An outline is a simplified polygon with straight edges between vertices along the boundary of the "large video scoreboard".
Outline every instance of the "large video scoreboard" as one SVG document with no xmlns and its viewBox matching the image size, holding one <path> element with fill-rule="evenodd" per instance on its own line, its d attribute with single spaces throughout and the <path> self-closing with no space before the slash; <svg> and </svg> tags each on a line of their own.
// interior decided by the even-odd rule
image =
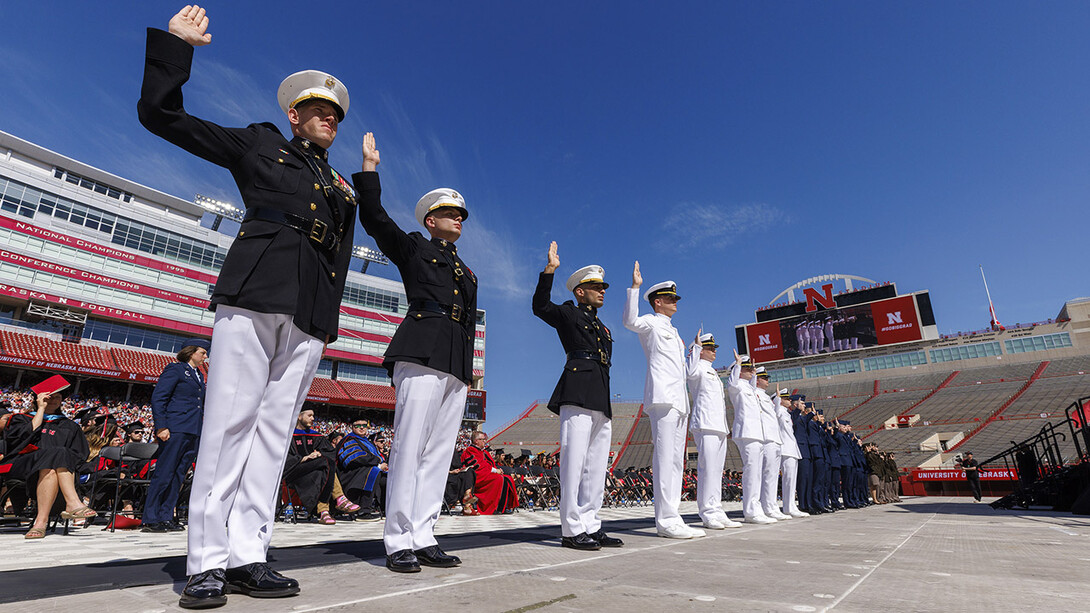
<svg viewBox="0 0 1090 613">
<path fill-rule="evenodd" d="M 831 283 L 818 290 L 805 289 L 806 301 L 762 309 L 756 313 L 756 323 L 736 326 L 738 349 L 749 354 L 757 363 L 800 357 L 805 357 L 934 338 L 937 334 L 929 293 L 924 291 L 899 296 L 893 284 L 833 295 Z"/>
</svg>

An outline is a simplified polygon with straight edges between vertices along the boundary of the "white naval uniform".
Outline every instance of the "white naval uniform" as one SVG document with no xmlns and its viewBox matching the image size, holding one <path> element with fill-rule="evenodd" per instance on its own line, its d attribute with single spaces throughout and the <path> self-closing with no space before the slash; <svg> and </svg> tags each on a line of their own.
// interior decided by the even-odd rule
<svg viewBox="0 0 1090 613">
<path fill-rule="evenodd" d="M 726 412 L 723 383 L 711 362 L 700 359 L 701 345 L 694 343 L 689 348 L 687 364 L 687 376 L 690 395 L 693 400 L 690 427 L 698 452 L 697 498 L 699 515 L 706 522 L 712 519 L 721 518 L 725 513 L 722 508 L 722 480 L 726 456 L 729 431 L 726 422 Z"/>
<path fill-rule="evenodd" d="M 727 391 L 734 409 L 733 439 L 740 452 L 743 463 L 743 515 L 748 520 L 766 516 L 760 502 L 760 495 L 764 470 L 764 444 L 771 441 L 761 417 L 760 393 L 753 384 L 740 378 L 740 364 L 735 362 L 728 377 L 727 384 Z"/>
<path fill-rule="evenodd" d="M 761 507 L 765 515 L 776 517 L 778 513 L 777 497 L 780 468 L 781 441 L 779 421 L 775 405 L 767 393 L 756 386 L 756 375 L 752 380 L 761 408 L 760 417 L 766 440 L 762 447 L 763 462 L 760 501 Z"/>
<path fill-rule="evenodd" d="M 779 402 L 778 393 L 773 397 L 773 401 L 776 405 L 782 443 L 781 450 L 782 494 L 782 513 L 789 515 L 798 514 L 799 510 L 795 499 L 796 491 L 798 462 L 801 458 L 801 453 L 795 437 L 792 420 L 788 409 Z"/>
<path fill-rule="evenodd" d="M 652 466 L 656 525 L 659 530 L 684 523 L 679 512 L 683 471 L 687 421 L 689 405 L 686 390 L 685 346 L 670 317 L 657 313 L 638 316 L 640 297 L 638 288 L 627 288 L 623 316 L 623 325 L 638 334 L 648 360 L 643 403 L 651 423 L 654 452 Z"/>
<path fill-rule="evenodd" d="M 386 517 L 383 536 L 387 555 L 405 549 L 419 550 L 437 544 L 433 531 L 442 509 L 443 494 L 448 476 L 450 462 L 456 445 L 458 428 L 464 414 L 468 385 L 452 374 L 411 362 L 399 361 L 394 365 L 393 376 L 396 398 L 396 410 L 394 416 L 394 433 L 388 463 Z"/>
<path fill-rule="evenodd" d="M 294 326 L 292 315 L 260 313 L 220 303 L 216 309 L 210 355 L 208 383 L 201 436 L 190 498 L 187 569 L 190 576 L 214 569 L 234 568 L 256 562 L 264 562 L 272 535 L 279 485 L 296 418 L 318 367 L 325 344 Z M 219 461 L 228 456 L 236 461 Z"/>
</svg>

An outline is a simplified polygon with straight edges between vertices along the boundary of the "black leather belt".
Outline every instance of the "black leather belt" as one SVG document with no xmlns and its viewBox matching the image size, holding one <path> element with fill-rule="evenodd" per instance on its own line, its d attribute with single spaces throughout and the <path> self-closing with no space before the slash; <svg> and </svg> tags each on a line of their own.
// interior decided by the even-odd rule
<svg viewBox="0 0 1090 613">
<path fill-rule="evenodd" d="M 430 300 L 411 300 L 408 306 L 408 311 L 420 311 L 437 313 L 446 316 L 455 321 L 460 323 L 464 326 L 469 325 L 469 312 L 459 305 L 449 305 Z"/>
<path fill-rule="evenodd" d="M 610 365 L 610 356 L 603 351 L 599 350 L 600 351 L 575 351 L 567 353 L 567 360 L 573 360 L 582 359 L 596 361 L 608 366 Z"/>
<path fill-rule="evenodd" d="M 331 231 L 328 223 L 315 218 L 310 219 L 276 209 L 265 207 L 248 207 L 243 220 L 260 220 L 280 224 L 296 230 L 304 234 L 310 240 L 332 253 L 336 253 L 340 246 L 340 238 L 335 230 Z"/>
</svg>

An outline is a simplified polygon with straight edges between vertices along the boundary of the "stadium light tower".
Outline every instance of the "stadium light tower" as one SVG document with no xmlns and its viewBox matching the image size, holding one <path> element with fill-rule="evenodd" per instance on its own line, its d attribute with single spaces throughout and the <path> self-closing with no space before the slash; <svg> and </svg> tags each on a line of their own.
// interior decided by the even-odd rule
<svg viewBox="0 0 1090 613">
<path fill-rule="evenodd" d="M 361 272 L 366 274 L 369 263 L 373 262 L 378 264 L 387 265 L 390 263 L 388 258 L 379 251 L 371 248 L 359 245 L 354 245 L 352 252 L 352 256 L 363 261 Z"/>
<path fill-rule="evenodd" d="M 244 220 L 244 211 L 229 203 L 221 201 L 198 194 L 195 194 L 194 203 L 204 209 L 214 214 L 215 218 L 211 229 L 217 232 L 221 222 L 224 217 L 231 219 L 240 223 Z"/>
</svg>

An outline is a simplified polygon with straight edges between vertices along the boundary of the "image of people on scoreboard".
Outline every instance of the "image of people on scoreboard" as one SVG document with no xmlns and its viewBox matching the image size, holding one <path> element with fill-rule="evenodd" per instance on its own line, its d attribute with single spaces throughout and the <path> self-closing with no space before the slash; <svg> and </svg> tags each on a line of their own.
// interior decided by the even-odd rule
<svg viewBox="0 0 1090 613">
<path fill-rule="evenodd" d="M 781 336 L 785 357 L 800 357 L 868 347 L 878 344 L 872 314 L 869 307 L 856 307 L 841 309 L 831 309 L 800 317 L 785 319 L 780 322 Z"/>
</svg>

